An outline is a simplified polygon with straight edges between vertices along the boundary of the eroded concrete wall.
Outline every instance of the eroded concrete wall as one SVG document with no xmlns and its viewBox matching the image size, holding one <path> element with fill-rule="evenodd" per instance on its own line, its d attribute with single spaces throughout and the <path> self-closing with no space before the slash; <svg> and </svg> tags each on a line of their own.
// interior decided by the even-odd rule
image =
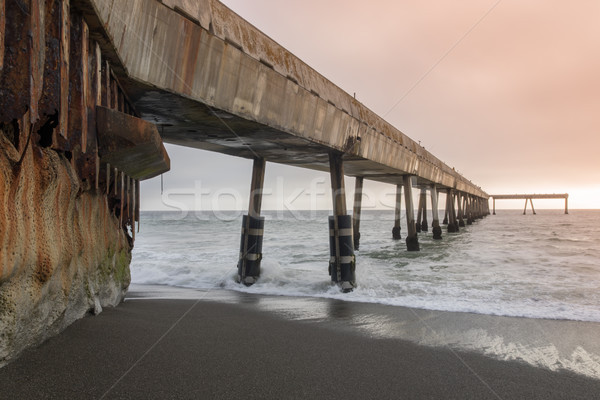
<svg viewBox="0 0 600 400">
<path fill-rule="evenodd" d="M 88 313 L 99 313 L 103 306 L 114 306 L 122 300 L 130 281 L 129 269 L 131 246 L 115 215 L 110 212 L 106 195 L 81 191 L 79 176 L 65 156 L 49 149 L 40 149 L 31 140 L 22 155 L 9 141 L 6 134 L 0 130 L 0 279 L 0 367 L 24 349 L 58 333 L 72 322 Z"/>
<path fill-rule="evenodd" d="M 115 75 L 110 59 L 92 36 L 81 10 L 70 0 L 25 0 L 18 2 L 0 0 L 0 367 L 14 358 L 27 347 L 40 343 L 88 313 L 97 313 L 107 306 L 113 306 L 122 301 L 130 281 L 129 266 L 139 208 L 139 178 L 128 176 L 119 160 L 110 160 L 114 165 L 101 161 L 111 146 L 98 144 L 105 131 L 97 128 L 97 110 L 100 106 L 118 115 L 123 114 L 134 120 L 137 114 Z M 156 143 L 158 157 L 162 157 L 162 143 Z M 132 156 L 136 156 L 136 143 L 131 143 Z"/>
</svg>

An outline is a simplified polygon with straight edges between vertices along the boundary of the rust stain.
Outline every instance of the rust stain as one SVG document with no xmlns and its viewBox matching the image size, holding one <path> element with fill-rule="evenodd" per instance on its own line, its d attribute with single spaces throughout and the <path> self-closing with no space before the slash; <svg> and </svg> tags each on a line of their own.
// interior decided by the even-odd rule
<svg viewBox="0 0 600 400">
<path fill-rule="evenodd" d="M 5 0 L 0 0 L 0 71 L 2 71 L 3 67 L 4 54 L 4 50 L 5 28 Z"/>
<path fill-rule="evenodd" d="M 121 172 L 120 177 L 120 203 L 119 218 L 121 228 L 123 225 L 123 217 L 124 199 L 125 195 L 124 190 L 124 182 L 125 176 L 124 172 Z"/>
<path fill-rule="evenodd" d="M 59 132 L 62 137 L 67 139 L 69 111 L 69 77 L 70 73 L 69 69 L 70 57 L 70 28 L 69 24 L 70 10 L 70 4 L 69 0 L 61 0 L 60 39 L 60 97 L 59 120 Z"/>
<path fill-rule="evenodd" d="M 87 25 L 82 18 L 81 25 L 81 72 L 81 117 L 81 146 L 83 154 L 87 152 L 88 132 L 88 97 L 90 93 L 90 83 L 88 67 L 89 57 L 89 30 Z"/>
<path fill-rule="evenodd" d="M 29 41 L 30 47 L 29 51 L 30 59 L 30 68 L 29 73 L 30 83 L 29 87 L 30 91 L 30 122 L 33 124 L 39 119 L 38 106 L 43 86 L 42 82 L 43 78 L 45 41 L 44 36 L 45 29 L 44 18 L 44 7 L 41 7 L 39 0 L 31 0 L 30 13 L 30 34 Z"/>
</svg>

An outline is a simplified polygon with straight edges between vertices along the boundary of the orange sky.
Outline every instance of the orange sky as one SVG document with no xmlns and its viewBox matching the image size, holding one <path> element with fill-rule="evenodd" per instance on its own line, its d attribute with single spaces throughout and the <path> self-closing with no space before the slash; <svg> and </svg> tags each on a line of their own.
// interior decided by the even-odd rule
<svg viewBox="0 0 600 400">
<path fill-rule="evenodd" d="M 449 1 L 383 0 L 360 1 L 316 0 L 224 0 L 228 6 L 339 86 L 415 140 L 491 194 L 532 192 L 569 193 L 571 208 L 600 208 L 600 26 L 600 2 L 596 0 L 558 1 Z M 306 180 L 315 176 L 313 171 L 296 172 L 277 166 L 268 168 L 267 177 L 287 174 Z M 201 166 L 197 174 L 185 173 L 169 178 L 172 185 L 194 185 L 189 180 L 204 179 Z M 207 162 L 229 164 L 222 156 L 207 155 Z M 244 186 L 247 179 L 240 179 L 232 170 L 230 182 Z M 547 206 L 560 209 L 560 201 Z M 155 188 L 156 182 L 145 185 Z"/>
</svg>

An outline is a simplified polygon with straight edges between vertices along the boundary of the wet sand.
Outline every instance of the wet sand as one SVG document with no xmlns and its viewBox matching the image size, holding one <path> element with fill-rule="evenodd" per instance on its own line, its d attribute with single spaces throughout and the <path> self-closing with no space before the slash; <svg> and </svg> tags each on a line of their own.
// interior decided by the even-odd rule
<svg viewBox="0 0 600 400">
<path fill-rule="evenodd" d="M 98 316 L 85 318 L 72 325 L 60 335 L 25 353 L 17 360 L 0 370 L 0 399 L 199 399 L 203 398 L 230 399 L 239 398 L 274 399 L 297 398 L 360 399 L 378 398 L 531 399 L 591 399 L 600 397 L 600 381 L 567 371 L 554 372 L 518 361 L 500 361 L 473 351 L 456 350 L 440 342 L 440 347 L 420 345 L 405 339 L 397 332 L 438 332 L 443 337 L 441 326 L 463 326 L 469 321 L 479 331 L 479 325 L 498 324 L 490 330 L 502 328 L 526 337 L 520 324 L 529 324 L 531 320 L 424 311 L 323 299 L 299 299 L 252 295 L 223 291 L 206 292 L 155 287 L 134 287 L 126 301 L 118 307 L 106 309 Z M 590 334 L 598 332 L 596 324 L 574 322 L 561 329 L 574 330 L 579 326 Z M 548 336 L 556 321 L 542 322 Z M 570 338 L 565 338 L 562 344 L 568 348 Z"/>
</svg>

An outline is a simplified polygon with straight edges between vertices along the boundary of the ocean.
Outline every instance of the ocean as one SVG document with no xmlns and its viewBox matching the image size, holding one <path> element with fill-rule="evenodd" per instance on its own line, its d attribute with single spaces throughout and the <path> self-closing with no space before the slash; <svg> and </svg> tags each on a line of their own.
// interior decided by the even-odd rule
<svg viewBox="0 0 600 400">
<path fill-rule="evenodd" d="M 324 297 L 354 302 L 367 302 L 434 310 L 521 317 L 600 322 L 600 210 L 590 211 L 573 210 L 567 216 L 560 210 L 538 210 L 538 215 L 524 215 L 518 210 L 502 210 L 454 233 L 445 233 L 442 241 L 433 241 L 431 231 L 419 234 L 421 252 L 407 252 L 405 243 L 406 225 L 402 219 L 402 241 L 392 240 L 393 212 L 368 210 L 362 216 L 360 250 L 356 252 L 356 271 L 358 287 L 351 293 L 343 293 L 331 283 L 327 272 L 329 255 L 327 211 L 264 211 L 265 227 L 261 278 L 254 286 L 246 287 L 235 283 L 241 226 L 241 212 L 141 212 L 141 230 L 136 239 L 131 267 L 132 282 L 139 284 L 156 284 L 203 289 L 224 289 L 270 295 Z"/>
<path fill-rule="evenodd" d="M 244 302 L 254 293 L 262 296 L 251 301 L 253 306 L 289 319 L 352 330 L 370 337 L 407 340 L 421 345 L 477 352 L 500 360 L 515 360 L 551 370 L 566 370 L 600 380 L 600 211 L 571 210 L 568 216 L 561 210 L 537 210 L 537 216 L 517 210 L 501 210 L 450 235 L 443 228 L 443 241 L 433 241 L 431 231 L 419 234 L 421 252 L 406 252 L 406 225 L 402 219 L 402 241 L 392 240 L 393 211 L 366 210 L 362 217 L 360 250 L 356 252 L 356 272 L 358 287 L 351 293 L 341 293 L 339 288 L 331 285 L 328 273 L 328 228 L 326 211 L 266 212 L 261 279 L 249 288 L 235 282 L 241 227 L 241 212 L 189 212 L 141 212 L 141 232 L 137 235 L 131 267 L 133 287 L 157 297 L 177 298 L 186 295 L 206 300 Z M 337 312 L 339 302 L 349 305 L 343 313 Z M 183 293 L 173 287 L 198 289 Z"/>
</svg>

